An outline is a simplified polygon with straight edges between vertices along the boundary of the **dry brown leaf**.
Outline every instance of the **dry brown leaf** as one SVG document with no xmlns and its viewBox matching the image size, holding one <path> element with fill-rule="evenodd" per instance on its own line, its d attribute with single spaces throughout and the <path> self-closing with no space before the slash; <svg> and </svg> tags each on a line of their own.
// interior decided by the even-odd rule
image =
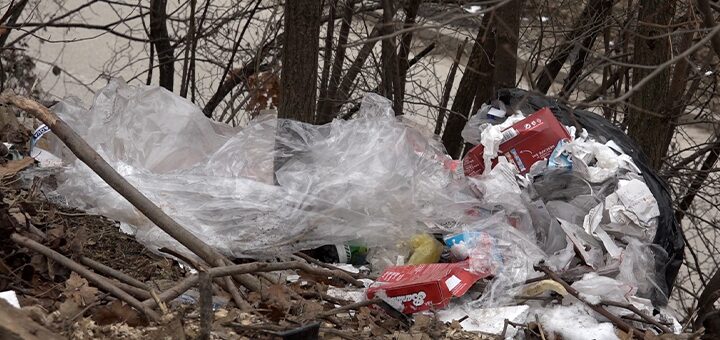
<svg viewBox="0 0 720 340">
<path fill-rule="evenodd" d="M 276 284 L 270 286 L 266 291 L 266 303 L 279 309 L 284 310 L 288 310 L 292 305 L 290 298 L 285 290 L 285 285 Z"/>
<path fill-rule="evenodd" d="M 82 309 L 79 304 L 72 299 L 68 299 L 62 302 L 58 308 L 58 311 L 62 317 L 62 318 L 66 319 L 70 319 L 79 313 Z"/>
<path fill-rule="evenodd" d="M 108 305 L 99 307 L 94 312 L 92 318 L 99 325 L 105 325 L 115 323 L 126 323 L 130 326 L 134 327 L 147 325 L 147 321 L 138 312 L 128 305 L 119 300 L 116 300 Z"/>
<path fill-rule="evenodd" d="M 21 212 L 11 212 L 10 215 L 15 219 L 18 224 L 18 226 L 23 226 L 23 227 L 27 226 L 27 218 L 25 214 Z"/>
<path fill-rule="evenodd" d="M 428 316 L 420 314 L 414 316 L 414 323 L 412 327 L 411 326 L 411 331 L 420 332 L 424 332 L 428 330 L 432 324 L 433 322 L 432 318 Z"/>
<path fill-rule="evenodd" d="M 32 165 L 34 162 L 33 158 L 28 157 L 17 160 L 12 160 L 8 162 L 3 165 L 0 165 L 0 179 L 8 178 L 12 177 L 17 173 Z"/>
<path fill-rule="evenodd" d="M 78 305 L 85 306 L 97 300 L 98 289 L 89 285 L 88 281 L 73 271 L 66 282 L 66 287 L 64 293 L 65 296 L 75 301 Z"/>
<path fill-rule="evenodd" d="M 46 233 L 50 240 L 51 241 L 62 238 L 66 235 L 65 234 L 64 227 L 60 225 L 57 225 L 51 229 Z"/>
<path fill-rule="evenodd" d="M 43 273 L 47 272 L 47 262 L 45 256 L 38 254 L 36 254 L 31 257 L 30 264 L 34 269 L 37 273 Z"/>
<path fill-rule="evenodd" d="M 373 335 L 373 336 L 378 337 L 389 333 L 387 330 L 375 324 L 371 324 L 373 325 L 370 325 L 370 330 Z"/>
<path fill-rule="evenodd" d="M 324 308 L 322 304 L 316 301 L 312 300 L 305 300 L 302 304 L 302 318 L 307 320 L 315 318 L 318 313 L 323 312 Z"/>
</svg>

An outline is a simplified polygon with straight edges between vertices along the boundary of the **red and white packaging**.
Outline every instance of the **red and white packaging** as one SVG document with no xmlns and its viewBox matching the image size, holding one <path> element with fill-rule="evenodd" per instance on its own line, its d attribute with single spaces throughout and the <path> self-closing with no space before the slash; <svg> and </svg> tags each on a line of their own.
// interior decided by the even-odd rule
<svg viewBox="0 0 720 340">
<path fill-rule="evenodd" d="M 548 158 L 561 140 L 570 141 L 570 136 L 566 129 L 555 117 L 549 108 L 543 108 L 502 131 L 503 139 L 499 147 L 500 154 L 505 156 L 507 160 L 517 168 L 521 174 L 527 173 L 532 165 L 537 162 Z M 483 174 L 485 167 L 483 157 L 484 146 L 478 145 L 469 151 L 463 161 L 463 168 L 466 176 L 477 176 Z M 493 159 L 492 166 L 497 165 L 497 159 Z"/>
<path fill-rule="evenodd" d="M 454 263 L 444 263 L 397 266 L 387 268 L 376 281 L 368 289 L 366 294 L 369 299 L 380 297 L 397 309 L 406 314 L 414 313 L 435 308 L 443 308 L 447 306 L 452 297 L 459 297 L 465 294 L 475 282 L 490 275 L 488 274 L 479 274 L 469 271 L 468 261 Z"/>
</svg>

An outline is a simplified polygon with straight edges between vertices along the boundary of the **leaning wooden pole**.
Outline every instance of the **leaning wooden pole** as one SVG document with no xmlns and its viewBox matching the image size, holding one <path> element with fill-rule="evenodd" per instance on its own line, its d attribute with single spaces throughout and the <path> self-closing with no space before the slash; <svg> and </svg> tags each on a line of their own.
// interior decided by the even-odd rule
<svg viewBox="0 0 720 340">
<path fill-rule="evenodd" d="M 192 252 L 212 266 L 223 266 L 231 263 L 227 258 L 190 232 L 168 215 L 117 172 L 80 136 L 65 122 L 46 107 L 31 99 L 7 92 L 0 95 L 0 104 L 10 104 L 27 112 L 47 125 L 50 129 L 73 153 L 79 159 L 89 167 L 109 185 L 132 204 L 136 208 L 161 229 Z M 238 278 L 238 280 L 245 285 L 252 282 L 251 278 Z"/>
<path fill-rule="evenodd" d="M 118 173 L 89 145 L 66 123 L 46 107 L 31 99 L 11 94 L 2 94 L 0 98 L 0 103 L 9 103 L 27 112 L 47 125 L 50 129 L 73 153 L 79 159 L 89 167 L 109 185 L 160 228 L 191 251 L 209 263 L 216 265 L 221 265 L 218 261 L 224 257 L 207 244 L 198 238 L 174 220 Z"/>
</svg>

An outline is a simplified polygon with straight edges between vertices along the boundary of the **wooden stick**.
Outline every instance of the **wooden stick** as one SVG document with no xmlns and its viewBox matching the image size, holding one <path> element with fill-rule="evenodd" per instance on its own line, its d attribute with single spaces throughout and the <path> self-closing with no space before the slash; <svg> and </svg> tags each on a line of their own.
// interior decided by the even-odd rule
<svg viewBox="0 0 720 340">
<path fill-rule="evenodd" d="M 294 256 L 298 257 L 308 262 L 327 269 L 332 270 L 338 270 L 346 273 L 350 276 L 356 279 L 364 279 L 368 277 L 359 273 L 354 273 L 346 271 L 330 264 L 328 264 L 313 258 L 301 252 L 299 252 L 294 254 Z"/>
<path fill-rule="evenodd" d="M 224 285 L 226 290 L 230 293 L 236 305 L 243 311 L 248 311 L 252 310 L 252 306 L 241 296 L 239 291 L 230 277 L 224 277 L 223 280 L 219 280 L 222 282 L 224 281 Z"/>
<path fill-rule="evenodd" d="M 294 269 L 307 271 L 322 275 L 332 276 L 336 272 L 326 269 L 313 267 L 306 263 L 298 261 L 274 263 L 259 262 L 212 268 L 208 270 L 208 274 L 213 278 L 241 274 L 264 272 L 268 272 Z M 197 284 L 199 276 L 197 274 L 186 278 L 171 288 L 159 294 L 160 301 L 166 302 L 179 296 L 192 287 Z M 146 306 L 153 307 L 158 304 L 152 299 L 148 299 L 142 302 Z M 354 280 L 351 283 L 359 287 L 365 287 L 362 283 L 351 278 L 348 278 Z"/>
<path fill-rule="evenodd" d="M 162 315 L 168 314 L 169 311 L 168 311 L 167 307 L 164 302 L 161 301 L 155 289 L 151 289 L 150 292 L 152 298 L 157 304 L 161 311 Z"/>
<path fill-rule="evenodd" d="M 112 168 L 104 159 L 65 122 L 46 107 L 31 99 L 4 92 L 0 97 L 0 103 L 9 103 L 27 112 L 47 125 L 50 129 L 73 153 L 79 159 L 89 167 L 109 185 L 162 230 L 207 262 L 220 265 L 219 260 L 225 257 L 186 229 L 174 220 Z"/>
<path fill-rule="evenodd" d="M 225 289 L 231 296 L 236 305 L 243 311 L 247 311 L 251 310 L 251 307 L 240 294 L 239 290 L 232 281 L 232 280 L 226 277 L 227 278 L 217 278 L 213 281 Z M 164 247 L 158 251 L 168 254 L 177 258 L 199 271 L 207 271 L 209 267 L 203 263 L 187 256 L 175 250 Z M 238 282 L 242 282 L 245 277 L 240 277 Z"/>
<path fill-rule="evenodd" d="M 56 136 L 71 150 L 74 155 L 89 167 L 101 178 L 158 227 L 209 264 L 221 266 L 231 263 L 223 255 L 190 232 L 168 215 L 117 172 L 65 122 L 46 107 L 30 98 L 19 96 L 7 92 L 0 95 L 0 103 L 9 103 L 27 112 L 47 125 Z M 249 289 L 256 291 L 260 289 L 259 284 L 253 285 L 258 279 L 248 276 L 234 278 Z"/>
<path fill-rule="evenodd" d="M 80 263 L 81 263 L 89 267 L 95 271 L 112 277 L 122 282 L 146 291 L 148 291 L 151 289 L 146 284 L 128 275 L 103 264 L 84 256 L 80 257 Z"/>
<path fill-rule="evenodd" d="M 119 298 L 138 310 L 144 313 L 149 319 L 156 322 L 160 320 L 160 315 L 150 308 L 146 306 L 129 294 L 116 286 L 109 280 L 93 272 L 82 265 L 45 246 L 38 243 L 26 237 L 14 233 L 9 237 L 16 243 L 25 247 L 33 250 L 76 272 L 80 275 L 92 282 L 99 287 Z"/>
<path fill-rule="evenodd" d="M 194 275 L 186 278 L 174 286 L 164 291 L 158 295 L 158 300 L 162 302 L 166 302 L 174 299 L 181 295 L 189 289 L 197 284 L 199 276 L 198 275 Z M 146 300 L 142 302 L 143 305 L 150 308 L 157 306 L 157 301 L 151 298 Z"/>
<path fill-rule="evenodd" d="M 346 272 L 339 270 L 332 270 L 314 267 L 307 263 L 299 261 L 292 261 L 288 262 L 273 263 L 257 262 L 247 264 L 233 265 L 221 267 L 216 267 L 209 270 L 210 275 L 214 277 L 231 275 L 235 275 L 241 273 L 266 272 L 293 269 L 300 270 L 319 275 L 331 277 L 337 277 L 357 287 L 361 288 L 365 287 L 363 283 L 355 279 Z"/>
<path fill-rule="evenodd" d="M 212 329 L 213 316 L 212 299 L 213 296 L 212 291 L 212 280 L 208 272 L 203 270 L 199 272 L 199 287 L 198 287 L 200 295 L 199 301 L 200 311 L 200 330 L 199 339 L 204 340 L 209 340 Z"/>
<path fill-rule="evenodd" d="M 631 304 L 622 303 L 613 301 L 603 300 L 599 303 L 608 306 L 613 306 L 627 309 L 633 312 L 647 322 L 659 328 L 662 332 L 667 333 L 673 333 L 673 331 L 661 323 L 640 310 L 638 308 Z"/>
<path fill-rule="evenodd" d="M 152 297 L 149 291 L 141 289 L 131 285 L 115 280 L 111 280 L 109 281 L 119 288 L 125 291 L 131 295 L 139 299 L 148 299 Z"/>
<path fill-rule="evenodd" d="M 632 333 L 633 336 L 637 336 L 641 340 L 644 336 L 644 334 L 617 316 L 611 313 L 604 308 L 600 306 L 592 304 L 582 297 L 578 291 L 572 287 L 557 274 L 548 267 L 542 263 L 537 266 L 535 266 L 536 270 L 541 270 L 551 279 L 559 283 L 572 295 L 579 300 L 587 305 L 596 312 L 611 321 L 616 326 L 623 331 L 627 333 Z"/>
<path fill-rule="evenodd" d="M 358 309 L 361 307 L 373 305 L 382 302 L 382 300 L 378 298 L 376 299 L 368 300 L 350 304 L 343 306 L 317 314 L 317 318 L 323 318 L 329 316 L 331 316 L 344 311 L 354 309 Z"/>
</svg>

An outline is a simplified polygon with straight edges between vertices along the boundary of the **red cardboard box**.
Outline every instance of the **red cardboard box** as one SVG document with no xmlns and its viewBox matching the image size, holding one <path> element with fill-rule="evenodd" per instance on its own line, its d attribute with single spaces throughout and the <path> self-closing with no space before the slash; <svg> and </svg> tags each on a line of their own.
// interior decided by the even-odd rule
<svg viewBox="0 0 720 340">
<path fill-rule="evenodd" d="M 477 274 L 469 271 L 467 261 L 463 262 L 397 266 L 387 268 L 373 285 L 369 287 L 366 294 L 369 299 L 376 297 L 387 297 L 386 302 L 395 307 L 402 305 L 402 313 L 409 314 L 433 308 L 444 308 L 453 296 L 458 297 L 464 295 L 477 280 L 490 275 L 488 274 Z"/>
<path fill-rule="evenodd" d="M 549 157 L 557 145 L 562 140 L 569 140 L 570 136 L 565 128 L 555 117 L 549 108 L 543 108 L 508 128 L 503 131 L 503 141 L 499 147 L 500 154 L 505 156 L 510 163 L 514 164 L 521 174 L 527 173 L 533 164 Z M 484 172 L 483 145 L 478 145 L 469 151 L 463 161 L 463 167 L 466 176 L 478 176 Z M 496 158 L 491 165 L 497 165 Z"/>
</svg>

